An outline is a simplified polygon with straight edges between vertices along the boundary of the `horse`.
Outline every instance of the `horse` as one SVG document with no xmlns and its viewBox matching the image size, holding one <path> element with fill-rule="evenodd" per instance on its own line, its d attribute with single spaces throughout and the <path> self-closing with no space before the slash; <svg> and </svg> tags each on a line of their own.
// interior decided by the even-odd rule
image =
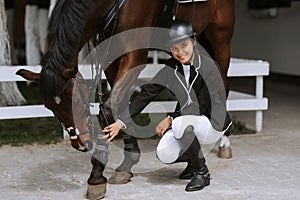
<svg viewBox="0 0 300 200">
<path fill-rule="evenodd" d="M 51 110 L 63 125 L 70 136 L 71 144 L 75 149 L 83 151 L 93 150 L 91 158 L 92 170 L 88 179 L 87 198 L 92 199 L 99 199 L 105 197 L 107 180 L 103 175 L 108 158 L 107 149 L 109 144 L 102 138 L 103 133 L 98 133 L 94 148 L 90 138 L 88 122 L 89 112 L 89 97 L 88 89 L 82 77 L 78 71 L 78 55 L 84 44 L 101 33 L 110 36 L 129 30 L 145 27 L 155 27 L 160 19 L 160 15 L 171 0 L 127 0 L 123 1 L 117 0 L 110 1 L 102 0 L 59 0 L 56 4 L 49 21 L 48 34 L 46 40 L 45 53 L 41 61 L 42 68 L 41 73 L 37 73 L 22 69 L 16 73 L 28 80 L 39 82 L 41 94 L 43 98 L 45 107 Z M 229 65 L 230 53 L 230 42 L 234 27 L 234 0 L 209 0 L 201 2 L 184 4 L 176 4 L 174 11 L 167 20 L 171 20 L 173 14 L 178 18 L 187 20 L 193 23 L 200 40 L 207 42 L 213 56 L 221 67 L 225 85 L 227 85 L 226 73 Z M 148 49 L 139 49 L 125 53 L 115 60 L 105 70 L 105 74 L 112 89 L 111 94 L 101 108 L 103 112 L 99 113 L 99 118 L 102 128 L 108 123 L 114 122 L 111 106 L 118 106 L 137 77 L 141 69 L 134 71 L 126 85 L 117 85 L 118 81 L 130 70 L 147 62 Z M 117 169 L 112 183 L 127 183 L 132 176 L 131 167 L 139 161 L 140 152 L 136 138 L 124 133 L 124 160 Z M 124 39 L 119 41 L 120 46 L 126 48 L 135 42 Z M 150 42 L 151 36 L 140 35 L 135 38 L 136 41 L 143 41 Z M 106 23 L 110 10 L 115 10 L 115 16 L 110 23 Z"/>
</svg>

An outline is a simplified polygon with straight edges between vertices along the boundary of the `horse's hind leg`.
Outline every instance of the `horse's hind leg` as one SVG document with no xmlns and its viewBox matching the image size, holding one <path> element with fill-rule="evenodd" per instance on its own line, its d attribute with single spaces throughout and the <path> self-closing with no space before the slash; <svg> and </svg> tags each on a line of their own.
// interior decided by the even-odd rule
<svg viewBox="0 0 300 200">
<path fill-rule="evenodd" d="M 205 36 L 209 42 L 210 46 L 212 49 L 214 55 L 214 59 L 217 61 L 220 66 L 225 87 L 228 93 L 229 88 L 228 83 L 227 72 L 229 67 L 230 59 L 230 43 L 233 35 L 234 29 L 235 18 L 234 9 L 234 0 L 219 0 L 218 2 L 214 20 L 212 24 L 211 22 L 204 31 Z"/>
<path fill-rule="evenodd" d="M 230 59 L 230 41 L 228 37 L 223 38 L 225 37 L 220 33 L 215 33 L 214 32 L 215 36 L 214 38 L 213 33 L 209 34 L 206 34 L 206 36 L 209 41 L 214 54 L 214 58 L 218 63 L 220 66 L 221 70 L 221 74 L 224 84 L 226 91 L 226 96 L 228 96 L 229 90 L 229 85 L 227 75 Z M 228 159 L 232 157 L 232 148 L 231 148 L 228 136 L 230 135 L 230 131 L 226 131 L 224 135 L 221 139 L 221 141 L 219 147 L 218 157 Z"/>
<path fill-rule="evenodd" d="M 225 135 L 224 134 L 221 138 L 219 146 L 219 151 L 217 155 L 220 158 L 225 158 L 227 159 L 232 158 L 232 150 L 230 142 L 229 137 Z"/>
<path fill-rule="evenodd" d="M 103 176 L 103 172 L 107 163 L 108 159 L 108 144 L 107 144 L 105 139 L 103 139 L 103 134 L 99 134 L 97 140 L 97 144 L 91 158 L 91 162 L 93 166 L 92 171 L 88 180 L 87 198 L 90 199 L 100 199 L 104 198 L 106 191 L 106 187 L 107 179 Z"/>
<path fill-rule="evenodd" d="M 219 63 L 227 95 L 229 91 L 229 86 L 228 82 L 227 73 L 229 67 L 230 59 L 230 44 L 232 36 L 233 36 L 235 19 L 234 6 L 234 0 L 219 0 L 218 2 L 214 21 L 208 25 L 204 32 L 205 35 L 209 42 L 211 47 L 214 54 L 214 59 Z M 218 157 L 223 158 L 232 158 L 232 151 L 228 136 L 231 134 L 227 131 L 221 140 L 219 150 Z"/>
</svg>

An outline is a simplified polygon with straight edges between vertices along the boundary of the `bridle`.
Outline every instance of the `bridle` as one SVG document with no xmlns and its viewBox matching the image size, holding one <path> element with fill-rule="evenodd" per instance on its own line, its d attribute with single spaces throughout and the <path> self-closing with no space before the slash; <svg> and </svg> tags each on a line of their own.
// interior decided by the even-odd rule
<svg viewBox="0 0 300 200">
<path fill-rule="evenodd" d="M 82 86 L 84 80 L 81 76 L 78 76 L 74 77 L 68 78 L 66 82 L 56 97 L 54 97 L 56 104 L 58 104 L 61 102 L 61 98 L 60 97 L 65 91 L 69 86 L 71 83 L 73 79 L 74 81 L 74 86 L 76 85 L 79 91 L 81 99 L 82 99 L 83 103 L 83 107 L 80 112 L 75 122 L 74 123 L 74 127 L 65 127 L 65 124 L 60 120 L 62 125 L 69 135 L 71 139 L 75 140 L 79 137 L 77 136 L 84 134 L 89 133 L 89 130 L 86 130 L 82 132 L 80 132 L 77 126 L 79 123 L 83 118 L 85 113 L 89 113 L 88 114 L 89 117 L 91 115 L 90 110 L 90 106 L 92 106 L 90 102 L 90 99 L 86 97 L 84 90 Z M 89 97 L 90 95 L 90 90 L 89 92 Z"/>
</svg>

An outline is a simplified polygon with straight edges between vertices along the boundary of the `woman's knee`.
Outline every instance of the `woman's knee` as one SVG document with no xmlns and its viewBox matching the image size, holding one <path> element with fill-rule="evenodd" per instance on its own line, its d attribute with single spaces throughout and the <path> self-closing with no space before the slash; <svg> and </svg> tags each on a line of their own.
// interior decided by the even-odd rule
<svg viewBox="0 0 300 200">
<path fill-rule="evenodd" d="M 202 116 L 188 115 L 184 115 L 186 116 L 181 116 L 174 119 L 172 123 L 172 127 L 174 134 L 174 135 L 176 139 L 180 139 L 183 135 L 187 128 L 188 127 L 192 127 L 194 132 L 196 128 L 197 128 L 199 123 L 199 118 Z"/>
<path fill-rule="evenodd" d="M 169 164 L 174 162 L 178 159 L 180 151 L 180 147 L 173 134 L 172 131 L 168 131 L 162 138 L 157 146 L 156 151 L 156 155 L 158 159 L 162 162 L 166 164 Z"/>
</svg>

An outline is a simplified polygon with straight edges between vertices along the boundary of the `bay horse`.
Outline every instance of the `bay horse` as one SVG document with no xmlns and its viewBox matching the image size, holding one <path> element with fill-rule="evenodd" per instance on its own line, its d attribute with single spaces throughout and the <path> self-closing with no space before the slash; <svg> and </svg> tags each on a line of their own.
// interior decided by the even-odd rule
<svg viewBox="0 0 300 200">
<path fill-rule="evenodd" d="M 168 0 L 127 0 L 123 1 L 117 0 L 59 0 L 56 4 L 49 22 L 45 48 L 46 52 L 41 61 L 42 69 L 40 73 L 36 73 L 22 69 L 16 73 L 28 80 L 40 82 L 40 90 L 44 100 L 44 105 L 53 112 L 69 133 L 72 147 L 82 151 L 93 150 L 91 158 L 92 170 L 88 180 L 87 199 L 99 199 L 105 197 L 107 180 L 102 174 L 107 163 L 108 155 L 107 150 L 108 144 L 102 137 L 104 133 L 98 133 L 95 148 L 90 140 L 88 123 L 89 111 L 89 96 L 88 89 L 78 70 L 78 54 L 86 42 L 101 32 L 108 36 L 129 30 L 144 27 L 156 27 L 159 20 L 160 14 L 167 4 Z M 201 2 L 185 4 L 178 4 L 175 10 L 176 18 L 184 19 L 193 23 L 200 40 L 208 42 L 212 54 L 221 67 L 225 85 L 227 85 L 226 73 L 229 65 L 230 53 L 230 42 L 234 27 L 234 0 L 209 0 Z M 115 85 L 126 73 L 136 66 L 144 65 L 147 61 L 148 49 L 140 49 L 126 53 L 115 60 L 105 70 L 105 74 L 109 83 L 112 87 L 113 98 L 110 94 L 102 109 L 103 113 L 98 115 L 102 128 L 108 123 L 114 122 L 111 112 L 112 105 L 118 106 L 137 77 L 141 69 L 132 74 L 126 85 Z M 132 176 L 131 167 L 139 161 L 140 151 L 135 137 L 124 134 L 124 159 L 122 163 L 116 170 L 116 174 L 121 173 L 127 175 L 114 183 L 127 183 Z M 105 29 L 107 16 L 114 7 L 117 12 L 114 20 Z M 135 41 L 143 41 L 150 42 L 150 36 L 141 35 L 135 37 Z M 129 41 L 125 39 L 118 44 L 124 48 L 133 45 L 134 41 Z M 165 20 L 170 21 L 173 13 L 171 13 L 170 18 Z"/>
</svg>

